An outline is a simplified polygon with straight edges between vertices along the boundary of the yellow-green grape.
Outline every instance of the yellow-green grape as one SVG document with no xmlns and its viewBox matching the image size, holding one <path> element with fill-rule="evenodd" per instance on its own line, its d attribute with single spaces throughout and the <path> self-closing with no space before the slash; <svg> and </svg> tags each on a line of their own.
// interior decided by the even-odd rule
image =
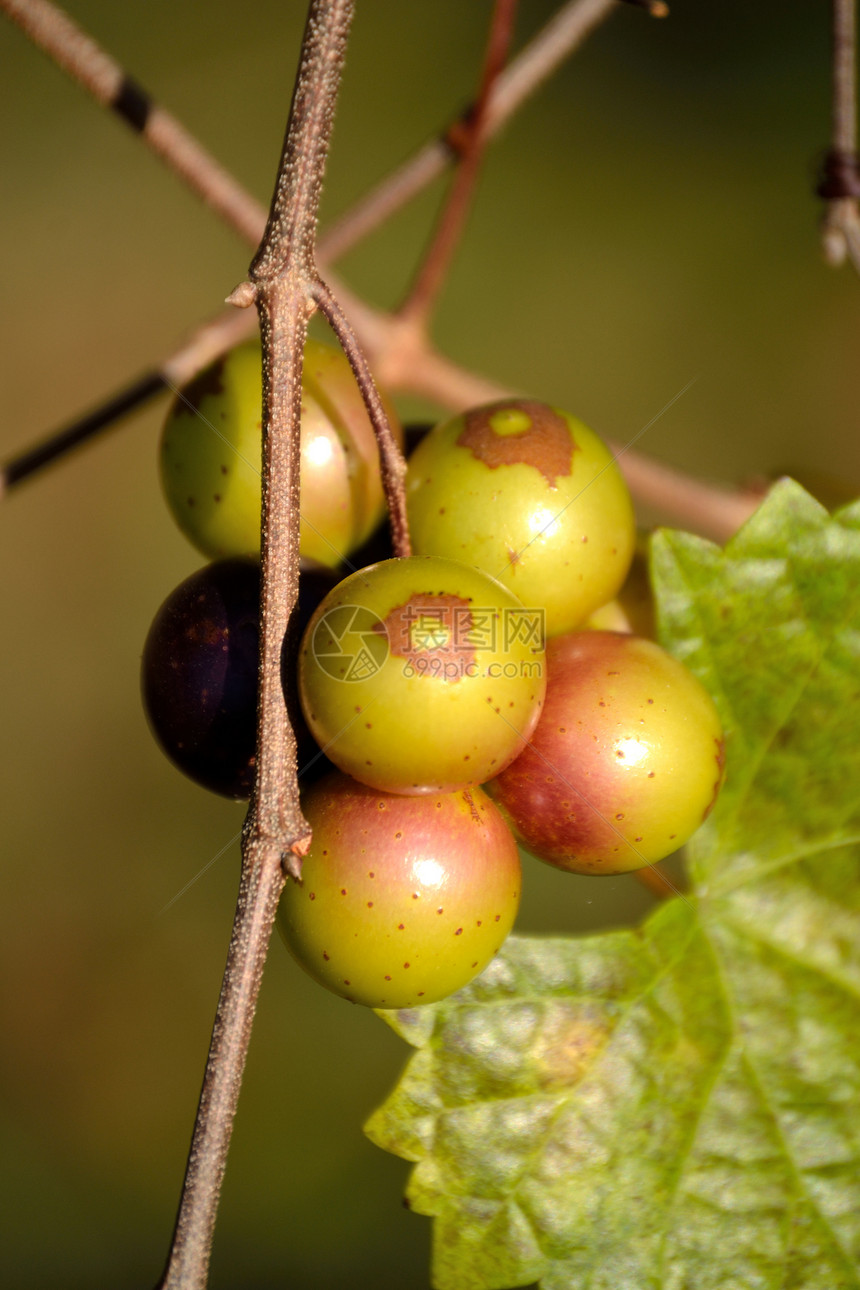
<svg viewBox="0 0 860 1290">
<path fill-rule="evenodd" d="M 583 623 L 590 613 L 614 597 L 624 581 L 635 547 L 634 515 L 627 487 L 607 447 L 588 427 L 567 413 L 534 400 L 513 399 L 478 408 L 434 428 L 410 457 L 407 484 L 409 524 L 415 553 L 464 560 L 503 582 L 524 604 L 545 606 L 548 635 L 561 634 Z"/>
<path fill-rule="evenodd" d="M 629 619 L 619 598 L 615 598 L 591 613 L 583 625 L 583 629 L 600 631 L 611 631 L 625 633 L 632 632 L 632 627 Z"/>
<path fill-rule="evenodd" d="M 446 792 L 481 783 L 500 771 L 522 749 L 536 723 L 545 690 L 542 614 L 524 608 L 504 586 L 472 567 L 443 559 L 417 557 L 382 561 L 347 577 L 320 603 L 306 630 L 299 654 L 299 692 L 304 715 L 317 742 L 340 769 L 372 787 L 407 794 Z"/>
<path fill-rule="evenodd" d="M 192 381 L 175 400 L 167 416 L 161 443 L 161 477 L 169 506 L 183 533 L 208 557 L 258 553 L 260 540 L 262 375 L 260 342 L 252 341 L 235 348 Z M 302 385 L 300 551 L 305 558 L 333 568 L 365 541 L 382 516 L 384 501 L 375 436 L 347 360 L 340 351 L 311 339 L 307 341 Z M 399 423 L 386 404 L 396 436 L 400 437 Z"/>
<path fill-rule="evenodd" d="M 314 833 L 310 850 L 303 860 L 301 882 L 288 882 L 280 903 L 277 925 L 291 954 L 319 983 L 349 1000 L 378 1008 L 405 1008 L 436 1001 L 463 987 L 486 966 L 512 929 L 520 896 L 520 864 L 516 844 L 497 808 L 478 787 L 453 794 L 406 797 L 377 791 L 335 772 L 306 793 L 301 807 Z"/>
</svg>

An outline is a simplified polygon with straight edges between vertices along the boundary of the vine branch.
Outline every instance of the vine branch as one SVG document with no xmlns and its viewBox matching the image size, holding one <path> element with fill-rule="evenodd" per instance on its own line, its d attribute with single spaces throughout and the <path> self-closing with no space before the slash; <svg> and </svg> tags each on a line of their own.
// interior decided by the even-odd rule
<svg viewBox="0 0 860 1290">
<path fill-rule="evenodd" d="M 177 126 L 155 134 L 163 161 L 172 166 L 172 142 L 183 138 L 185 154 L 195 162 L 175 167 L 186 183 L 255 245 L 265 225 L 265 213 L 255 199 L 230 180 L 230 198 L 218 201 L 220 166 L 163 109 L 154 107 L 148 93 L 139 91 L 150 105 L 148 121 L 125 110 L 134 97 L 122 91 L 122 85 L 137 85 L 110 56 L 48 0 L 0 0 L 0 6 L 44 51 L 97 98 L 116 109 L 153 146 L 152 122 L 159 120 Z M 184 384 L 206 365 L 254 332 L 254 317 L 232 310 L 207 321 L 159 367 L 47 439 L 9 459 L 0 470 L 0 497 L 39 471 L 168 388 Z M 382 385 L 424 396 L 452 411 L 509 395 L 511 391 L 448 360 L 395 318 L 369 307 L 338 285 L 337 294 L 346 307 Z M 487 97 L 484 128 L 489 139 L 614 9 L 617 0 L 569 0 L 494 81 Z M 635 497 L 718 542 L 727 539 L 754 510 L 758 498 L 694 478 L 633 451 L 625 451 L 619 462 Z M 387 178 L 319 238 L 316 255 L 321 264 L 338 258 L 436 177 L 459 155 L 459 141 L 474 109 L 468 108 L 448 129 Z M 846 38 L 842 28 L 838 41 L 844 57 Z M 645 6 L 656 17 L 663 6 Z M 834 0 L 835 7 L 846 7 L 845 0 Z"/>
<path fill-rule="evenodd" d="M 0 0 L 0 7 L 38 47 L 103 105 L 110 108 L 138 133 L 153 151 L 211 208 L 254 245 L 258 242 L 265 218 L 265 210 L 170 113 L 156 103 L 148 92 L 62 10 L 48 0 Z"/>
<path fill-rule="evenodd" d="M 319 278 L 312 293 L 316 305 L 327 320 L 350 363 L 365 405 L 373 425 L 380 456 L 380 467 L 383 486 L 388 506 L 392 544 L 397 556 L 409 556 L 411 552 L 404 483 L 406 464 L 402 453 L 394 437 L 371 371 L 371 367 L 355 336 L 346 314 L 326 283 Z"/>
<path fill-rule="evenodd" d="M 300 810 L 295 737 L 288 716 L 281 678 L 282 651 L 299 589 L 299 440 L 303 351 L 318 278 L 313 256 L 319 200 L 354 0 L 311 0 L 283 152 L 265 234 L 249 271 L 250 282 L 233 294 L 237 304 L 257 303 L 263 342 L 263 451 L 262 574 L 257 756 L 254 792 L 243 834 L 240 892 L 172 1246 L 161 1290 L 205 1290 L 217 1208 L 262 975 L 278 903 L 288 873 L 298 877 L 311 832 Z"/>
<path fill-rule="evenodd" d="M 477 98 L 461 128 L 461 136 L 457 142 L 460 158 L 452 185 L 426 253 L 407 296 L 398 311 L 399 318 L 421 331 L 425 331 L 432 307 L 445 281 L 470 208 L 487 138 L 487 114 L 491 91 L 505 63 L 512 36 L 517 0 L 495 0 L 488 41 Z"/>
<path fill-rule="evenodd" d="M 494 137 L 504 125 L 616 7 L 615 0 L 568 0 L 499 75 L 490 90 L 485 116 L 485 128 L 488 139 Z M 331 224 L 320 237 L 318 252 L 321 262 L 334 262 L 375 229 L 444 172 L 460 154 L 460 142 L 473 110 L 470 104 L 446 129 L 372 189 L 343 216 Z"/>
<path fill-rule="evenodd" d="M 211 155 L 85 32 L 50 0 L 0 0 L 0 7 L 43 52 L 105 106 L 111 107 L 197 194 L 255 247 L 261 239 L 267 218 L 263 206 L 225 173 Z M 207 321 L 156 370 L 148 372 L 91 411 L 0 465 L 0 496 L 111 426 L 117 419 L 146 404 L 164 388 L 183 383 L 254 331 L 254 319 L 232 310 Z M 564 61 L 615 6 L 615 0 L 569 0 L 496 80 L 490 93 L 485 122 L 489 138 Z M 456 143 L 473 110 L 469 107 L 447 130 L 386 179 L 317 241 L 318 263 L 333 262 L 442 173 L 458 154 Z"/>
</svg>

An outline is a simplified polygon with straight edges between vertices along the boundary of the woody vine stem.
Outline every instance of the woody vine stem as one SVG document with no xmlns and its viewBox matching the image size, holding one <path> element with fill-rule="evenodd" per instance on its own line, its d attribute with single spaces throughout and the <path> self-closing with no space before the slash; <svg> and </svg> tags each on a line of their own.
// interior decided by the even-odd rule
<svg viewBox="0 0 860 1290">
<path fill-rule="evenodd" d="M 263 344 L 263 461 L 261 659 L 255 792 L 244 827 L 240 891 L 172 1245 L 161 1290 L 205 1290 L 220 1191 L 258 994 L 279 898 L 289 874 L 297 878 L 311 835 L 300 810 L 295 739 L 288 716 L 281 679 L 282 653 L 299 588 L 299 439 L 302 363 L 308 321 L 317 306 L 329 317 L 353 367 L 379 438 L 396 551 L 407 553 L 402 476 L 404 467 L 367 367 L 341 311 L 316 269 L 314 253 L 319 201 L 354 0 L 313 0 L 309 10 L 286 137 L 266 230 L 245 282 L 232 293 L 231 302 L 241 307 L 258 306 Z"/>
</svg>

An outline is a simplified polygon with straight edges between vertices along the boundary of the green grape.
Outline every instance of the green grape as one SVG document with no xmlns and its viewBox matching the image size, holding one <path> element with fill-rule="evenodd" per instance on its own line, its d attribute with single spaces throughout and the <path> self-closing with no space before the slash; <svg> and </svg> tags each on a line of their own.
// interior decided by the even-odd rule
<svg viewBox="0 0 860 1290">
<path fill-rule="evenodd" d="M 526 750 L 488 788 L 522 841 L 534 855 L 560 868 L 587 874 L 612 874 L 636 869 L 663 858 L 686 842 L 712 810 L 723 778 L 724 736 L 715 706 L 696 676 L 652 641 L 614 632 L 586 631 L 550 640 L 547 650 L 548 685 L 543 712 Z"/>
<path fill-rule="evenodd" d="M 516 915 L 520 891 L 520 864 L 516 844 L 499 811 L 479 788 L 451 794 L 408 797 L 379 792 L 336 772 L 313 787 L 303 799 L 303 811 L 314 832 L 310 850 L 303 861 L 301 883 L 289 882 L 280 901 L 278 927 L 291 955 L 320 983 L 348 1000 L 379 1008 L 404 1008 L 440 1000 L 465 985 L 487 965 L 510 931 Z"/>
<path fill-rule="evenodd" d="M 524 608 L 508 590 L 476 569 L 452 561 L 421 557 L 383 561 L 346 578 L 323 600 L 308 625 L 299 653 L 299 694 L 309 728 L 329 758 L 344 771 L 372 787 L 400 793 L 449 792 L 485 781 L 504 767 L 520 751 L 536 723 L 545 690 L 542 613 Z"/>
<path fill-rule="evenodd" d="M 627 487 L 607 447 L 587 426 L 563 411 L 531 400 L 508 400 L 476 409 L 439 425 L 417 446 L 408 463 L 407 494 L 409 521 L 415 553 L 465 561 L 499 579 L 525 604 L 545 606 L 548 635 L 561 634 L 579 625 L 597 608 L 613 598 L 624 581 L 635 547 L 634 515 Z"/>
<path fill-rule="evenodd" d="M 167 416 L 161 443 L 161 477 L 169 506 L 180 528 L 199 550 L 211 557 L 260 552 L 262 374 L 260 342 L 251 341 L 234 349 L 202 373 L 175 400 Z M 305 558 L 333 569 L 368 538 L 383 513 L 384 501 L 375 436 L 347 360 L 341 352 L 309 338 L 306 347 L 302 387 L 300 551 Z M 387 407 L 396 437 L 401 438 L 397 419 Z"/>
</svg>

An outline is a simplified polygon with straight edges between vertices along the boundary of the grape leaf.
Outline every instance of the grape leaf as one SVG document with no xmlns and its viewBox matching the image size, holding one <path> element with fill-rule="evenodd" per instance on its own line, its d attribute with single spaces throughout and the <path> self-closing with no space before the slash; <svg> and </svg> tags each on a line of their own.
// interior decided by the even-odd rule
<svg viewBox="0 0 860 1290">
<path fill-rule="evenodd" d="M 406 1193 L 412 1209 L 435 1218 L 433 1279 L 438 1290 L 498 1290 L 538 1282 L 543 1290 L 853 1290 L 860 1287 L 860 627 L 860 504 L 833 518 L 795 484 L 783 480 L 724 551 L 689 534 L 663 532 L 654 539 L 652 556 L 662 641 L 700 676 L 719 705 L 727 733 L 727 780 L 716 809 L 688 848 L 691 891 L 659 908 L 640 929 L 569 939 L 514 937 L 477 981 L 441 1004 L 381 1016 L 415 1049 L 397 1088 L 365 1127 L 375 1143 L 415 1163 Z"/>
</svg>

